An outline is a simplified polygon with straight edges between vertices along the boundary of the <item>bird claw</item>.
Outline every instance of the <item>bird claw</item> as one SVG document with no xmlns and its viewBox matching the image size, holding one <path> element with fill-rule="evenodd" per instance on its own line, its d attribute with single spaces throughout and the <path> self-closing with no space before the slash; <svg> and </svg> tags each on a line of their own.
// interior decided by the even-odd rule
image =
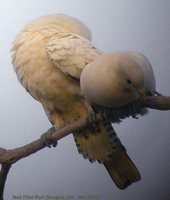
<svg viewBox="0 0 170 200">
<path fill-rule="evenodd" d="M 104 119 L 102 120 L 106 120 L 109 119 L 112 113 L 112 109 L 105 107 L 103 107 L 100 111 L 101 117 Z"/>
<path fill-rule="evenodd" d="M 139 117 L 135 114 L 131 114 L 132 118 L 135 119 L 139 119 Z"/>
<path fill-rule="evenodd" d="M 46 146 L 49 148 L 51 148 L 51 146 L 56 147 L 57 145 L 57 140 L 56 142 L 52 142 L 51 139 L 51 135 L 57 130 L 53 127 L 49 129 L 47 131 L 41 135 L 41 138 Z"/>
<path fill-rule="evenodd" d="M 90 123 L 94 123 L 96 120 L 96 113 L 94 112 L 90 112 L 87 117 L 87 121 Z"/>
<path fill-rule="evenodd" d="M 109 118 L 110 113 L 109 109 L 105 108 L 103 108 L 99 110 L 98 111 L 97 113 L 94 111 L 89 112 L 88 116 L 87 117 L 87 121 L 90 123 L 94 123 L 95 121 L 95 124 L 97 119 L 96 114 L 100 114 L 102 119 L 105 120 Z"/>
<path fill-rule="evenodd" d="M 158 96 L 162 96 L 162 94 L 156 91 L 152 92 L 154 93 L 154 95 Z"/>
<path fill-rule="evenodd" d="M 138 112 L 138 111 L 134 102 L 130 104 L 129 107 L 129 111 L 132 118 L 137 119 L 139 118 L 136 113 Z"/>
</svg>

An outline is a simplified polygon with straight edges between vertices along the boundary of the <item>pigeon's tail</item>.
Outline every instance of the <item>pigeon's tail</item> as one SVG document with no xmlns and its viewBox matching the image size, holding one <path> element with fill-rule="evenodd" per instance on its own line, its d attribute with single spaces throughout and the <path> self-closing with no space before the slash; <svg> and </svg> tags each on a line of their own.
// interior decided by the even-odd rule
<svg viewBox="0 0 170 200">
<path fill-rule="evenodd" d="M 106 121 L 98 124 L 97 123 L 95 129 L 94 127 L 90 129 L 84 130 L 83 131 L 76 134 L 74 134 L 75 141 L 77 145 L 79 152 L 83 155 L 85 159 L 89 159 L 92 162 L 97 161 L 105 166 L 112 179 L 118 188 L 123 189 L 125 188 L 133 182 L 139 181 L 141 177 L 139 172 L 131 160 L 128 156 L 125 148 L 121 143 L 117 135 L 112 126 L 110 121 Z"/>
<path fill-rule="evenodd" d="M 134 182 L 139 181 L 141 178 L 140 174 L 138 170 L 123 148 L 122 147 L 121 145 L 117 145 L 115 148 L 115 152 L 112 153 L 112 156 L 110 160 L 106 161 L 103 163 L 105 167 L 110 175 L 113 181 L 119 189 L 124 189 Z"/>
</svg>

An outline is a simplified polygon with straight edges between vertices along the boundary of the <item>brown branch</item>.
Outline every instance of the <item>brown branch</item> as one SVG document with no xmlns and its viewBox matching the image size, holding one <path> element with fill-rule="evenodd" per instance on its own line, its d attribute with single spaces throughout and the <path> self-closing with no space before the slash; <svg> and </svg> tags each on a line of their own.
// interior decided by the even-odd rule
<svg viewBox="0 0 170 200">
<path fill-rule="evenodd" d="M 5 148 L 0 148 L 0 163 L 2 167 L 1 166 L 0 177 L 0 200 L 4 200 L 3 199 L 4 188 L 7 176 L 11 166 L 13 164 L 19 160 L 32 154 L 46 147 L 42 138 L 40 138 L 22 147 L 17 148 L 9 150 L 3 149 Z M 67 126 L 52 133 L 51 136 L 49 134 L 48 139 L 51 144 L 52 144 L 61 139 L 69 134 L 88 127 L 90 124 L 87 119 L 87 116 L 71 124 L 67 125 Z M 141 100 L 141 102 L 137 102 L 137 107 L 141 108 L 145 106 L 153 109 L 162 110 L 170 110 L 170 97 L 160 96 L 152 96 L 154 97 L 149 97 L 145 99 Z M 123 107 L 125 108 L 118 109 L 114 109 L 114 111 L 110 117 L 114 120 L 119 119 L 130 116 L 131 114 L 127 112 L 127 107 Z M 101 114 L 97 114 L 96 117 L 95 121 L 99 121 L 103 120 Z"/>
<path fill-rule="evenodd" d="M 32 154 L 46 147 L 42 138 L 40 138 L 30 143 L 21 147 L 9 150 L 3 149 L 5 148 L 0 148 L 0 163 L 2 166 L 0 173 L 0 200 L 3 200 L 4 187 L 9 170 L 12 164 L 13 164 L 19 160 Z M 51 144 L 52 144 L 66 136 L 73 132 L 75 132 L 86 127 L 90 124 L 87 119 L 87 117 L 84 117 L 73 123 L 68 125 L 65 127 L 56 131 L 52 132 L 51 137 L 49 134 L 47 138 Z M 98 121 L 102 120 L 102 118 L 100 114 L 99 114 L 97 115 L 96 116 L 96 120 Z M 46 133 L 50 131 L 48 129 L 48 131 Z"/>
<path fill-rule="evenodd" d="M 9 164 L 2 164 L 1 168 L 2 166 L 0 173 L 0 200 L 3 200 L 3 195 L 6 181 L 8 173 L 11 167 L 11 165 Z"/>
<path fill-rule="evenodd" d="M 159 96 L 151 96 L 146 99 L 146 102 L 141 102 L 148 107 L 148 108 L 160 110 L 170 110 L 170 97 L 165 96 L 161 95 L 157 95 Z"/>
<path fill-rule="evenodd" d="M 43 139 L 41 138 L 39 138 L 31 143 L 21 147 L 9 150 L 8 150 L 1 148 L 0 149 L 0 164 L 13 164 L 19 160 L 32 154 L 46 147 L 46 146 Z M 87 117 L 84 117 L 75 122 L 70 124 L 63 128 L 56 131 L 52 132 L 51 137 L 49 134 L 47 137 L 48 141 L 52 144 L 66 136 L 70 134 L 71 133 L 84 128 L 87 127 L 89 122 L 87 121 Z M 103 119 L 102 118 L 99 113 L 96 117 L 97 122 L 98 121 Z M 48 129 L 48 131 L 46 133 L 50 131 Z"/>
</svg>

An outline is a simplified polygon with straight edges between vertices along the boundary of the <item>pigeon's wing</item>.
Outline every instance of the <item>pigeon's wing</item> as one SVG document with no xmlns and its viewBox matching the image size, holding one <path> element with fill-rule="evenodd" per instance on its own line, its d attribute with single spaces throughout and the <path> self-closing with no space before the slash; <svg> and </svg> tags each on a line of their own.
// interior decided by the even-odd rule
<svg viewBox="0 0 170 200">
<path fill-rule="evenodd" d="M 79 79 L 82 70 L 86 65 L 94 60 L 97 56 L 101 54 L 101 50 L 100 52 L 90 41 L 79 35 L 71 33 L 59 33 L 49 41 L 48 45 L 46 46 L 46 50 L 48 55 L 50 59 L 54 64 L 57 68 L 66 74 L 74 78 Z"/>
</svg>

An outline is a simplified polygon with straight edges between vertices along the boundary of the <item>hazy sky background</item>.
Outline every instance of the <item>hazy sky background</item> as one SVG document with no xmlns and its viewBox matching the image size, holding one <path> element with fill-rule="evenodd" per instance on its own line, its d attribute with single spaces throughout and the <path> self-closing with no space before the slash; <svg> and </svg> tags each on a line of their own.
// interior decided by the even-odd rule
<svg viewBox="0 0 170 200">
<path fill-rule="evenodd" d="M 11 45 L 16 35 L 26 23 L 35 18 L 44 15 L 52 13 L 62 13 L 76 17 L 81 20 L 91 29 L 93 37 L 93 42 L 102 50 L 106 52 L 114 50 L 134 50 L 142 52 L 147 56 L 152 63 L 156 78 L 157 87 L 157 91 L 166 95 L 170 95 L 170 0 L 164 0 L 68 0 L 0 0 L 0 77 L 0 146 L 6 148 L 15 148 L 26 144 L 37 138 L 51 126 L 40 104 L 33 99 L 19 84 L 11 64 L 10 51 Z M 139 182 L 134 184 L 124 191 L 119 190 L 112 182 L 108 174 L 102 165 L 90 163 L 78 154 L 72 136 L 69 136 L 60 141 L 56 149 L 45 149 L 16 163 L 10 171 L 6 185 L 5 194 L 5 200 L 12 199 L 12 195 L 49 195 L 53 196 L 62 195 L 74 195 L 76 200 L 78 195 L 97 195 L 99 200 L 170 200 L 170 112 L 154 111 L 150 110 L 150 114 L 137 120 L 129 118 L 118 125 L 114 126 L 124 145 L 126 146 L 128 153 L 137 166 L 141 173 L 143 179 Z"/>
</svg>

